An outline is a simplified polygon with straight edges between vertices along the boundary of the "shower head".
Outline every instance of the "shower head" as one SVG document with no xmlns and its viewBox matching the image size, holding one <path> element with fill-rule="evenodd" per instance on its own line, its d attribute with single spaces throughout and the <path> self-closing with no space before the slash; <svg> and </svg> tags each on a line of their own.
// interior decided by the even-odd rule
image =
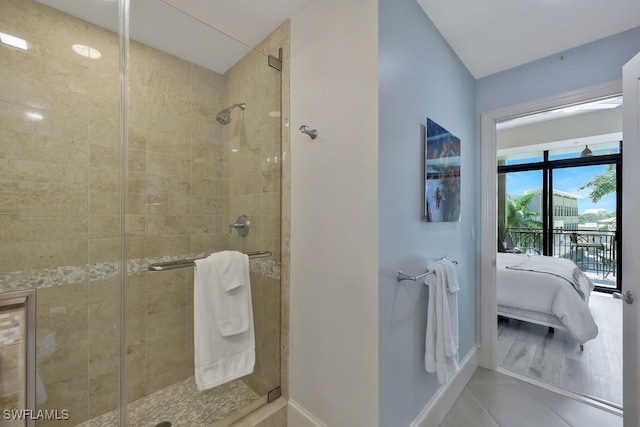
<svg viewBox="0 0 640 427">
<path fill-rule="evenodd" d="M 245 110 L 247 104 L 243 103 L 237 103 L 239 104 L 234 104 L 231 106 L 219 112 L 216 118 L 217 121 L 221 124 L 225 125 L 231 122 L 231 111 L 235 108 L 237 107 L 241 109 L 241 110 Z"/>
</svg>

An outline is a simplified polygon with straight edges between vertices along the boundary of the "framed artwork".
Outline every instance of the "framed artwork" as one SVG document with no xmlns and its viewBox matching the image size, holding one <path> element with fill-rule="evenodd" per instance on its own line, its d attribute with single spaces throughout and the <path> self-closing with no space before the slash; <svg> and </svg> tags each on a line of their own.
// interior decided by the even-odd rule
<svg viewBox="0 0 640 427">
<path fill-rule="evenodd" d="M 460 222 L 460 203 L 461 193 L 460 168 L 461 162 L 460 139 L 427 117 L 426 132 L 426 140 L 424 153 L 425 187 L 424 201 L 426 222 Z"/>
</svg>

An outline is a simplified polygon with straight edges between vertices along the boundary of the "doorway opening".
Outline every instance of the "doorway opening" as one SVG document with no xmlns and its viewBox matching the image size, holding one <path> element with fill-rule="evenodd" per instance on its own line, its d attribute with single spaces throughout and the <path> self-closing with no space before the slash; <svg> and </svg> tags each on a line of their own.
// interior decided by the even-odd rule
<svg viewBox="0 0 640 427">
<path fill-rule="evenodd" d="M 485 248 L 494 254 L 498 251 L 532 260 L 560 259 L 584 276 L 583 284 L 572 288 L 571 281 L 564 280 L 577 301 L 569 304 L 585 306 L 596 329 L 564 324 L 560 315 L 551 309 L 537 313 L 526 305 L 544 294 L 545 285 L 535 285 L 518 298 L 524 303 L 519 312 L 504 310 L 504 286 L 500 283 L 501 269 L 505 264 L 497 253 L 497 268 L 491 268 L 491 262 L 483 262 L 483 308 L 496 304 L 492 318 L 482 315 L 481 329 L 494 335 L 496 344 L 481 355 L 481 365 L 503 368 L 523 377 L 564 390 L 585 400 L 608 405 L 615 411 L 622 408 L 622 306 L 609 295 L 620 288 L 620 254 L 622 135 L 621 99 L 611 87 L 593 89 L 589 98 L 587 91 L 519 107 L 483 114 L 483 146 L 493 151 L 492 164 L 485 164 L 490 154 L 483 152 L 483 187 L 497 189 L 492 198 L 483 190 L 483 203 L 496 205 L 495 216 L 483 214 L 483 233 L 490 232 L 482 239 L 483 258 Z M 606 131 L 594 131 L 598 114 L 613 116 L 619 113 L 617 128 L 609 126 Z M 606 177 L 613 186 L 604 190 L 598 187 Z M 489 173 L 493 174 L 494 183 L 486 181 Z M 573 135 L 564 125 L 574 125 Z M 488 136 L 494 144 L 485 145 Z M 496 312 L 503 315 L 496 320 Z"/>
</svg>

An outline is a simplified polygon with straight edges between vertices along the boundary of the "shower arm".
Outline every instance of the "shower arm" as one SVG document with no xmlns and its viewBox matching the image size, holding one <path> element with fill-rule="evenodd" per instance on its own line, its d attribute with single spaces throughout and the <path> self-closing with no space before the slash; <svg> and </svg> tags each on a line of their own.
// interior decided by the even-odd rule
<svg viewBox="0 0 640 427">
<path fill-rule="evenodd" d="M 318 131 L 314 129 L 308 129 L 310 128 L 306 125 L 303 125 L 299 127 L 299 130 L 303 133 L 308 135 L 312 140 L 317 138 L 318 134 Z"/>
</svg>

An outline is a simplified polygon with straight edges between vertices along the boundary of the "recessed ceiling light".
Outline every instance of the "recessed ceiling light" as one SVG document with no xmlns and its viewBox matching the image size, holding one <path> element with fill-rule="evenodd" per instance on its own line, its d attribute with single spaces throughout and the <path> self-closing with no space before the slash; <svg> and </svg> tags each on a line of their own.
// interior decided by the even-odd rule
<svg viewBox="0 0 640 427">
<path fill-rule="evenodd" d="M 235 148 L 231 149 L 231 152 L 239 152 L 239 149 Z"/>
<path fill-rule="evenodd" d="M 0 40 L 3 44 L 17 48 L 23 50 L 28 50 L 28 44 L 26 40 L 1 32 L 0 33 Z"/>
<path fill-rule="evenodd" d="M 37 112 L 32 112 L 30 111 L 25 113 L 26 117 L 31 120 L 35 120 L 39 121 L 43 120 L 43 116 L 42 114 Z"/>
<path fill-rule="evenodd" d="M 98 50 L 87 45 L 78 44 L 74 44 L 72 47 L 73 51 L 82 56 L 92 59 L 99 59 L 103 56 Z"/>
</svg>

